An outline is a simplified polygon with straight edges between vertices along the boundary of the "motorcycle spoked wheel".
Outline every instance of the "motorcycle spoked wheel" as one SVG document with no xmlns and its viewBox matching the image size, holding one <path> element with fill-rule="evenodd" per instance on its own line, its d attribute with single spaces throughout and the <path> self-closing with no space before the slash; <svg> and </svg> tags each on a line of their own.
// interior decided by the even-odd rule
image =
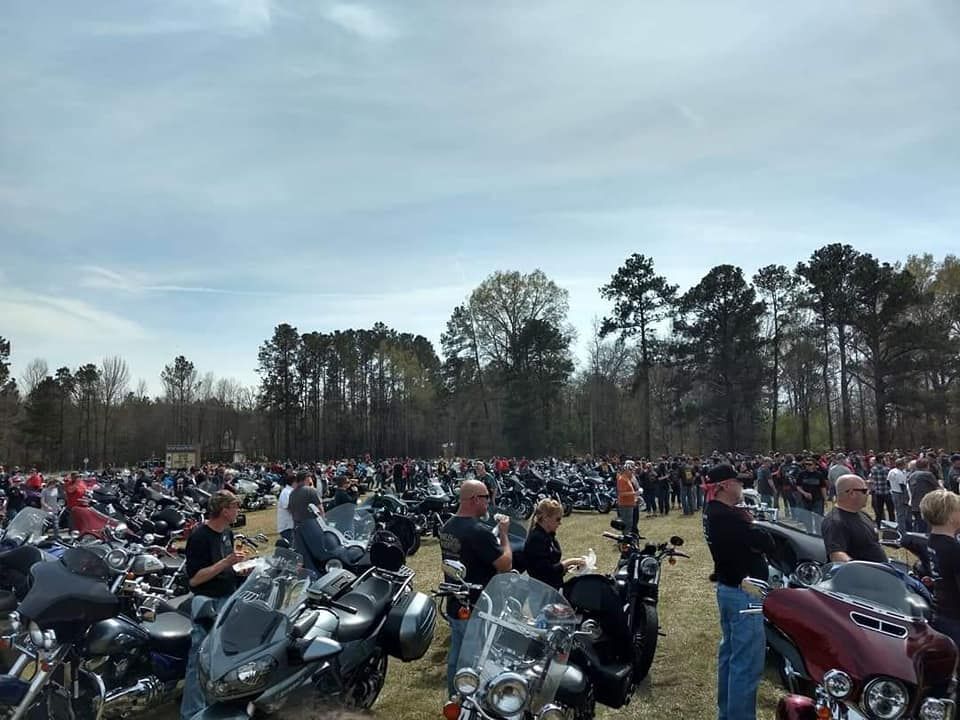
<svg viewBox="0 0 960 720">
<path fill-rule="evenodd" d="M 372 657 L 356 672 L 357 682 L 352 685 L 346 698 L 349 705 L 357 709 L 368 710 L 373 706 L 384 686 L 387 671 L 388 657 L 382 650 L 378 650 L 378 654 Z"/>
<path fill-rule="evenodd" d="M 609 498 L 601 498 L 598 502 L 597 511 L 601 514 L 608 514 L 612 508 L 612 504 Z"/>
<path fill-rule="evenodd" d="M 636 623 L 632 642 L 633 646 L 634 683 L 639 684 L 649 673 L 656 651 L 659 635 L 659 622 L 657 609 L 654 605 L 643 603 L 641 607 L 637 609 Z"/>
<path fill-rule="evenodd" d="M 523 520 L 529 520 L 534 511 L 534 504 L 528 499 L 525 498 L 520 501 L 518 511 L 519 518 Z"/>
</svg>

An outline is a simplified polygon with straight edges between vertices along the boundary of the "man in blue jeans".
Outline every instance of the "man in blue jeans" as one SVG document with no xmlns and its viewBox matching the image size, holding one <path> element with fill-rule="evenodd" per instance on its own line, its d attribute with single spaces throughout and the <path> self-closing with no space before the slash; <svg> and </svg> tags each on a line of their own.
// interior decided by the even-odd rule
<svg viewBox="0 0 960 720">
<path fill-rule="evenodd" d="M 765 637 L 762 615 L 741 612 L 759 606 L 758 599 L 741 588 L 745 578 L 752 577 L 767 581 L 768 571 L 764 553 L 772 549 L 772 541 L 765 531 L 754 524 L 751 516 L 743 509 L 736 507 L 742 500 L 743 487 L 733 467 L 727 464 L 718 464 L 708 472 L 707 482 L 716 486 L 714 498 L 705 508 L 704 529 L 715 567 L 713 576 L 717 583 L 717 597 L 722 635 L 718 653 L 718 684 L 717 688 L 718 720 L 755 720 L 757 691 L 763 671 L 765 654 Z"/>
<path fill-rule="evenodd" d="M 465 581 L 484 587 L 497 573 L 508 572 L 512 569 L 512 552 L 508 535 L 509 517 L 498 522 L 498 537 L 477 519 L 487 514 L 490 496 L 488 487 L 479 480 L 467 480 L 462 483 L 460 490 L 460 502 L 458 511 L 442 528 L 439 536 L 443 560 L 454 560 L 462 563 L 466 568 Z M 458 669 L 457 663 L 467 623 L 465 609 L 456 598 L 450 597 L 447 602 L 445 613 L 451 627 L 451 642 L 447 665 L 447 685 L 448 697 L 455 694 L 453 679 Z"/>
</svg>

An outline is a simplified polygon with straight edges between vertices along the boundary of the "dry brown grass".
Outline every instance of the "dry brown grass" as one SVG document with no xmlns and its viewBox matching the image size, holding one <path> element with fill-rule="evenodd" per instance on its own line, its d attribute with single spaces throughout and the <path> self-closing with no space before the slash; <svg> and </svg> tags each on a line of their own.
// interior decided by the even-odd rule
<svg viewBox="0 0 960 720">
<path fill-rule="evenodd" d="M 704 538 L 699 514 L 687 518 L 677 513 L 664 518 L 641 519 L 641 532 L 651 540 L 662 541 L 677 533 L 685 539 L 684 551 L 692 556 L 689 560 L 679 559 L 677 565 L 664 565 L 659 608 L 661 627 L 666 636 L 661 638 L 651 673 L 627 708 L 611 710 L 598 706 L 598 719 L 698 720 L 715 716 L 716 654 L 719 635 L 719 625 L 713 586 L 707 579 L 713 567 Z M 422 660 L 406 664 L 391 660 L 386 685 L 371 714 L 375 717 L 402 720 L 419 720 L 439 717 L 444 698 L 446 653 L 448 630 L 444 621 L 439 621 L 433 645 Z M 611 542 L 600 536 L 614 515 L 576 514 L 564 520 L 558 536 L 567 555 L 581 554 L 591 547 L 595 549 L 601 569 L 610 571 L 616 563 L 617 553 Z M 436 540 L 425 537 L 420 551 L 408 561 L 417 574 L 414 586 L 425 593 L 436 587 L 441 578 L 439 548 Z M 769 678 L 761 684 L 758 706 L 758 718 L 773 718 L 777 698 L 783 693 Z M 248 532 L 270 533 L 272 544 L 275 527 L 275 511 L 269 510 L 248 514 Z"/>
</svg>

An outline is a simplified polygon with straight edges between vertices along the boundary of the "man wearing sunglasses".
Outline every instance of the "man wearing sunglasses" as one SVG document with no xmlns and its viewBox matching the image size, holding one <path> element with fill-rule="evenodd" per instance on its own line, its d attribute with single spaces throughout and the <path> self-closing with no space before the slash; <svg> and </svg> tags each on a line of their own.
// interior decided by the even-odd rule
<svg viewBox="0 0 960 720">
<path fill-rule="evenodd" d="M 837 495 L 835 508 L 824 518 L 821 531 L 828 560 L 832 562 L 847 562 L 853 560 L 858 560 L 883 563 L 887 563 L 887 556 L 879 542 L 874 524 L 867 515 L 862 512 L 868 501 L 868 486 L 863 478 L 855 474 L 845 474 L 838 478 L 836 486 Z"/>
<path fill-rule="evenodd" d="M 509 517 L 499 521 L 496 536 L 478 519 L 487 515 L 491 496 L 489 488 L 481 480 L 466 480 L 461 485 L 458 512 L 441 527 L 439 536 L 443 560 L 454 560 L 462 563 L 466 569 L 465 581 L 483 587 L 498 573 L 508 572 L 512 569 L 513 557 L 508 533 Z M 456 598 L 448 596 L 445 611 L 451 630 L 451 643 L 448 656 L 447 671 L 448 697 L 454 694 L 453 679 L 458 669 L 457 662 L 467 622 L 464 609 Z"/>
</svg>

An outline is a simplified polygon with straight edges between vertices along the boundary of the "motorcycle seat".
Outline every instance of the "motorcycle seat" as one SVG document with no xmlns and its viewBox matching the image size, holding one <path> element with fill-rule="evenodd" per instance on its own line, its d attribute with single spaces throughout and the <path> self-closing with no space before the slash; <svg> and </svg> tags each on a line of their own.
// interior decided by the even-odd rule
<svg viewBox="0 0 960 720">
<path fill-rule="evenodd" d="M 0 612 L 10 612 L 17 609 L 18 601 L 14 592 L 10 590 L 0 590 Z"/>
<path fill-rule="evenodd" d="M 339 624 L 337 640 L 347 642 L 361 639 L 390 606 L 393 589 L 390 583 L 380 578 L 371 577 L 338 599 L 338 603 L 357 609 L 356 613 L 338 610 Z"/>
<path fill-rule="evenodd" d="M 161 653 L 177 657 L 186 657 L 190 649 L 191 641 L 192 624 L 191 620 L 178 612 L 165 612 L 157 615 L 154 621 L 142 624 L 149 636 L 151 647 Z"/>
</svg>

